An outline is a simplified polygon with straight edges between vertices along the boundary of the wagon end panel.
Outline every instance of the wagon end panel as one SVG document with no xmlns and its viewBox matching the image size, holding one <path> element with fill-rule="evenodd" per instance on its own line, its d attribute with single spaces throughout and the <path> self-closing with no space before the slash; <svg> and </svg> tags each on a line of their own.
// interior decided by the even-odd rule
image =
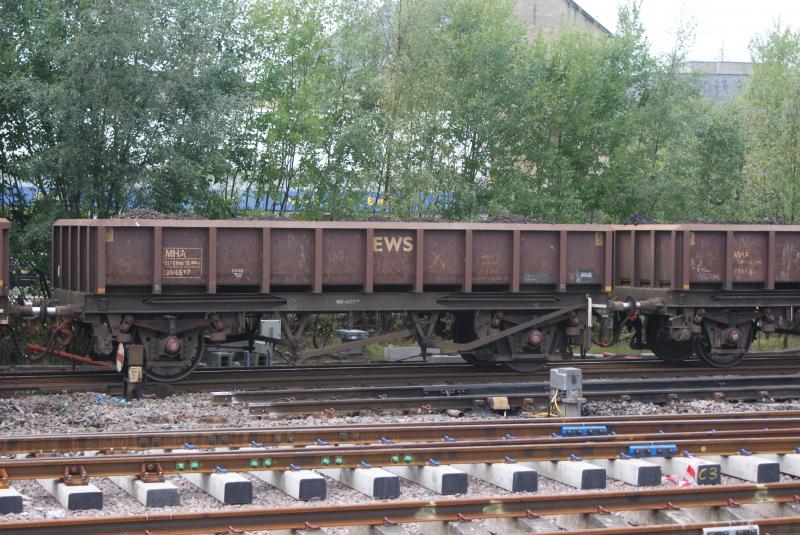
<svg viewBox="0 0 800 535">
<path fill-rule="evenodd" d="M 560 236 L 558 231 L 522 231 L 520 238 L 520 269 L 521 287 L 525 290 L 550 289 L 556 288 L 559 283 Z"/>
<path fill-rule="evenodd" d="M 561 241 L 563 250 L 560 254 L 561 270 L 559 288 L 569 290 L 610 290 L 611 281 L 610 264 L 610 242 L 607 238 L 607 233 L 603 231 L 584 231 L 569 230 L 561 231 L 562 235 Z M 566 242 L 563 236 L 566 232 Z"/>
<path fill-rule="evenodd" d="M 634 250 L 634 231 L 614 231 L 614 238 L 615 245 L 614 256 L 614 263 L 615 269 L 614 286 L 632 286 L 634 280 L 635 266 L 631 259 L 635 259 Z"/>
<path fill-rule="evenodd" d="M 774 275 L 774 283 L 776 288 L 797 288 L 800 284 L 800 231 L 796 230 L 792 231 L 780 230 L 775 232 L 773 236 L 774 244 L 774 255 L 773 257 L 774 267 L 768 271 Z"/>
<path fill-rule="evenodd" d="M 627 228 L 621 231 L 615 231 L 615 284 L 621 286 L 628 286 L 646 288 L 675 288 L 677 283 L 676 274 L 676 250 L 677 236 L 675 230 L 651 228 L 644 229 L 632 228 Z"/>
</svg>

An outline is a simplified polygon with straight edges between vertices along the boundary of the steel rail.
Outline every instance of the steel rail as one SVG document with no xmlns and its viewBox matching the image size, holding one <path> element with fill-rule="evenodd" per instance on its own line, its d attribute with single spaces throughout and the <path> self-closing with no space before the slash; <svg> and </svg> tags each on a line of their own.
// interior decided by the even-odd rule
<svg viewBox="0 0 800 535">
<path fill-rule="evenodd" d="M 481 382 L 496 381 L 521 382 L 529 380 L 528 376 L 500 370 L 490 375 L 468 364 L 400 364 L 375 364 L 377 365 L 297 367 L 286 366 L 263 368 L 226 368 L 198 369 L 185 379 L 168 385 L 150 384 L 145 388 L 157 390 L 163 389 L 172 392 L 206 391 L 229 387 L 234 384 L 242 388 L 317 388 L 324 385 L 395 385 L 446 382 Z M 37 393 L 101 391 L 116 395 L 123 393 L 123 375 L 111 371 L 97 372 L 33 372 L 25 370 L 22 374 L 15 371 L 0 373 L 0 396 L 9 397 Z"/>
<path fill-rule="evenodd" d="M 610 418 L 592 422 L 580 420 L 561 420 L 454 422 L 426 424 L 389 425 L 385 424 L 333 426 L 258 428 L 247 429 L 233 428 L 168 431 L 141 431 L 129 433 L 91 433 L 56 435 L 12 435 L 0 436 L 0 451 L 1 455 L 86 451 L 130 451 L 150 449 L 180 449 L 189 445 L 199 448 L 227 447 L 232 448 L 250 447 L 257 443 L 266 446 L 306 446 L 332 444 L 372 444 L 384 442 L 429 442 L 479 440 L 513 440 L 550 439 L 555 435 L 561 440 L 587 440 L 583 437 L 561 436 L 563 426 L 584 426 L 584 432 L 591 433 L 594 440 L 657 440 L 661 442 L 677 438 L 767 436 L 771 433 L 800 433 L 800 417 L 781 417 L 781 413 L 766 413 L 756 418 L 726 418 L 651 420 L 614 420 Z M 590 425 L 605 425 L 605 433 L 596 429 L 590 431 Z"/>
<path fill-rule="evenodd" d="M 756 525 L 762 530 L 768 529 L 770 531 L 761 531 L 766 535 L 796 535 L 800 530 L 800 517 L 787 516 L 767 519 L 761 518 L 750 521 L 741 520 L 735 521 L 724 521 L 683 524 L 675 524 L 594 529 L 561 531 L 535 532 L 541 535 L 655 535 L 663 534 L 670 535 L 701 535 L 704 528 L 722 527 L 726 528 L 737 527 L 744 528 L 748 526 Z M 746 533 L 743 528 L 742 533 Z"/>
<path fill-rule="evenodd" d="M 231 435 L 249 435 L 256 433 L 266 439 L 258 442 L 284 442 L 300 445 L 315 443 L 317 438 L 327 439 L 325 433 L 331 433 L 329 442 L 344 441 L 374 441 L 384 437 L 394 440 L 412 436 L 423 437 L 465 434 L 464 438 L 482 435 L 481 438 L 497 437 L 502 430 L 520 436 L 537 436 L 558 431 L 562 425 L 607 425 L 610 431 L 638 430 L 642 432 L 677 431 L 702 431 L 730 426 L 730 421 L 743 422 L 759 422 L 765 427 L 778 428 L 785 423 L 791 428 L 791 421 L 800 419 L 800 411 L 782 411 L 778 412 L 765 412 L 673 414 L 648 415 L 644 421 L 637 415 L 588 416 L 572 418 L 539 418 L 492 421 L 482 420 L 464 420 L 442 423 L 421 424 L 417 423 L 393 423 L 389 426 L 383 423 L 349 425 L 270 428 L 217 428 L 205 430 L 158 431 L 142 431 L 134 433 L 97 433 L 58 435 L 24 435 L 0 437 L 0 452 L 12 451 L 14 442 L 19 440 L 23 449 L 48 442 L 57 445 L 55 449 L 67 451 L 70 447 L 73 439 L 80 444 L 88 445 L 93 443 L 80 441 L 97 437 L 121 438 L 131 444 L 130 437 L 135 436 L 137 444 L 140 440 L 148 441 L 141 447 L 165 447 L 158 443 L 161 437 L 191 437 L 195 440 L 183 441 L 202 447 L 204 443 L 197 439 L 208 433 L 208 447 L 216 447 L 223 443 L 218 437 L 226 437 L 232 443 L 240 439 Z M 47 451 L 52 448 L 42 447 L 35 450 Z M 103 448 L 89 446 L 91 450 Z M 165 438 L 168 442 L 176 438 Z"/>
<path fill-rule="evenodd" d="M 420 398 L 461 395 L 500 396 L 504 395 L 535 396 L 550 393 L 549 382 L 518 382 L 508 383 L 447 384 L 382 386 L 306 389 L 256 390 L 211 392 L 213 403 L 262 403 L 291 399 L 356 399 L 369 397 Z M 716 392 L 725 389 L 732 392 L 757 392 L 774 387 L 782 390 L 795 389 L 800 393 L 797 378 L 780 375 L 769 375 L 753 377 L 736 377 L 728 376 L 694 377 L 682 379 L 680 383 L 681 390 L 711 389 Z M 675 386 L 675 379 L 623 379 L 583 380 L 583 393 L 589 396 L 598 396 L 610 391 L 618 396 L 631 389 L 635 395 L 642 391 L 663 392 Z"/>
<path fill-rule="evenodd" d="M 245 388 L 286 388 L 357 385 L 394 385 L 445 382 L 457 383 L 466 380 L 473 382 L 522 382 L 534 379 L 545 380 L 549 368 L 566 365 L 582 367 L 585 377 L 645 377 L 654 375 L 674 377 L 692 377 L 702 373 L 719 374 L 719 370 L 706 367 L 699 361 L 689 361 L 679 365 L 669 364 L 653 358 L 609 360 L 579 360 L 550 363 L 541 371 L 533 374 L 520 374 L 500 369 L 487 371 L 467 364 L 392 364 L 280 367 L 230 368 L 198 369 L 185 379 L 169 385 L 169 389 L 176 392 L 191 391 L 204 391 L 228 387 L 232 384 Z M 12 396 L 36 393 L 91 391 L 102 391 L 114 394 L 122 394 L 122 375 L 113 371 L 70 371 L 49 366 L 38 372 L 36 365 L 0 371 L 0 396 Z M 737 376 L 760 374 L 797 374 L 800 370 L 797 360 L 790 358 L 758 357 L 746 360 L 739 366 L 725 373 Z"/>
<path fill-rule="evenodd" d="M 632 441 L 628 442 L 552 440 L 545 442 L 512 440 L 503 441 L 448 442 L 415 444 L 386 444 L 362 446 L 330 446 L 222 451 L 189 451 L 176 453 L 27 458 L 23 459 L 0 459 L 0 469 L 5 469 L 8 480 L 62 478 L 67 474 L 91 477 L 103 477 L 117 475 L 135 475 L 155 471 L 165 474 L 224 471 L 232 471 L 309 469 L 331 467 L 352 468 L 364 466 L 423 465 L 434 463 L 482 463 L 545 461 L 569 460 L 577 458 L 617 459 L 627 445 L 664 445 L 662 441 Z M 668 440 L 678 451 L 706 455 L 734 455 L 746 450 L 755 454 L 785 454 L 794 452 L 800 442 L 800 435 L 790 430 L 764 433 L 757 437 L 696 438 Z"/>
<path fill-rule="evenodd" d="M 505 496 L 485 498 L 463 498 L 431 501 L 377 502 L 350 505 L 252 509 L 189 513 L 158 513 L 154 514 L 10 522 L 2 524 L 2 531 L 16 535 L 71 535 L 140 534 L 146 531 L 155 535 L 180 535 L 194 533 L 289 529 L 301 529 L 309 526 L 330 527 L 437 521 L 477 520 L 491 518 L 523 518 L 533 515 L 590 514 L 603 510 L 614 512 L 700 507 L 724 507 L 732 504 L 793 503 L 800 492 L 800 483 L 775 483 L 764 485 L 733 485 L 700 487 L 689 489 L 657 489 L 625 491 L 580 492 L 557 495 Z M 763 526 L 797 526 L 800 522 L 798 518 L 759 520 Z"/>
<path fill-rule="evenodd" d="M 190 376 L 207 374 L 268 371 L 272 373 L 311 372 L 349 372 L 365 370 L 380 370 L 387 371 L 431 369 L 453 369 L 460 368 L 478 373 L 487 373 L 487 368 L 477 368 L 465 362 L 447 363 L 402 362 L 388 362 L 368 364 L 346 361 L 341 363 L 331 364 L 294 366 L 290 365 L 239 367 L 197 368 Z M 562 362 L 548 362 L 547 367 L 558 367 L 566 364 L 589 368 L 596 367 L 615 366 L 620 364 L 664 367 L 675 371 L 690 368 L 714 370 L 695 357 L 680 363 L 667 363 L 649 354 L 638 355 L 621 355 L 613 357 L 593 357 L 569 359 Z M 10 365 L 0 367 L 0 379 L 11 377 L 29 377 L 81 375 L 104 373 L 111 375 L 119 375 L 114 371 L 100 371 L 93 367 L 87 366 L 43 365 Z M 797 354 L 785 354 L 779 351 L 750 353 L 745 360 L 734 369 L 775 364 L 788 365 L 800 365 L 800 348 L 794 350 Z M 499 368 L 488 370 L 502 374 L 514 374 Z"/>
<path fill-rule="evenodd" d="M 449 409 L 467 409 L 485 406 L 487 397 L 506 397 L 511 409 L 532 408 L 537 404 L 542 405 L 549 401 L 551 394 L 540 387 L 528 391 L 518 388 L 511 394 L 506 390 L 484 391 L 476 394 L 421 397 L 368 397 L 345 399 L 307 400 L 291 400 L 246 404 L 251 414 L 261 414 L 276 417 L 295 415 L 322 414 L 328 416 L 387 410 L 397 410 L 409 412 L 426 412 Z M 800 397 L 800 382 L 784 378 L 784 382 L 740 387 L 729 385 L 736 383 L 734 379 L 727 378 L 719 384 L 680 388 L 664 384 L 659 388 L 649 387 L 647 382 L 627 381 L 617 390 L 594 390 L 587 385 L 582 393 L 583 397 L 593 401 L 603 400 L 656 402 L 660 403 L 693 399 L 755 401 L 766 399 L 792 399 Z"/>
<path fill-rule="evenodd" d="M 431 363 L 415 362 L 366 364 L 349 362 L 332 365 L 315 365 L 297 366 L 287 365 L 244 367 L 197 368 L 190 377 L 222 373 L 235 373 L 249 374 L 264 371 L 272 374 L 313 372 L 330 373 L 342 372 L 346 374 L 361 371 L 415 371 L 436 369 L 452 371 L 460 369 L 483 375 L 487 372 L 486 368 L 477 368 L 465 362 L 449 363 Z M 547 363 L 547 367 L 556 367 L 568 364 L 588 369 L 607 366 L 611 368 L 618 365 L 633 366 L 654 366 L 676 371 L 691 369 L 714 370 L 698 359 L 693 358 L 680 363 L 666 363 L 648 353 L 638 355 L 623 355 L 609 358 L 591 357 Z M 0 367 L 0 379 L 8 378 L 83 375 L 103 373 L 110 375 L 120 375 L 113 371 L 99 371 L 92 367 L 84 366 L 46 365 L 12 365 Z M 794 348 L 795 355 L 784 354 L 783 350 L 752 353 L 733 370 L 770 365 L 800 365 L 800 348 Z M 513 372 L 507 372 L 500 368 L 488 370 L 495 374 L 520 375 Z"/>
</svg>

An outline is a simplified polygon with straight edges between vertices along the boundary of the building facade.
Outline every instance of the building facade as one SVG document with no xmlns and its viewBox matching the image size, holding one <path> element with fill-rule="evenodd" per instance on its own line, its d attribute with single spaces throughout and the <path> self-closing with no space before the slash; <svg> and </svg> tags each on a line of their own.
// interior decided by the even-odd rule
<svg viewBox="0 0 800 535">
<path fill-rule="evenodd" d="M 563 27 L 574 29 L 581 29 L 610 35 L 609 31 L 573 0 L 514 0 L 513 11 L 526 27 L 528 39 L 533 42 L 538 36 L 549 37 Z"/>
<path fill-rule="evenodd" d="M 682 73 L 695 77 L 699 83 L 702 96 L 713 100 L 718 103 L 724 102 L 733 99 L 745 86 L 752 72 L 753 64 L 749 62 L 702 61 L 690 61 L 683 64 Z"/>
</svg>

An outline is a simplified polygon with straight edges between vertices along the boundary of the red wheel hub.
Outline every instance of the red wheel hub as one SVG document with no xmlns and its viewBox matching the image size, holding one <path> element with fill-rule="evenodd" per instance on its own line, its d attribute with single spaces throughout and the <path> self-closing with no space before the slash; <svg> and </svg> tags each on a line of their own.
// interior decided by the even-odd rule
<svg viewBox="0 0 800 535">
<path fill-rule="evenodd" d="M 170 335 L 165 341 L 164 346 L 165 352 L 169 354 L 176 354 L 180 352 L 181 348 L 181 341 L 176 336 Z"/>
</svg>

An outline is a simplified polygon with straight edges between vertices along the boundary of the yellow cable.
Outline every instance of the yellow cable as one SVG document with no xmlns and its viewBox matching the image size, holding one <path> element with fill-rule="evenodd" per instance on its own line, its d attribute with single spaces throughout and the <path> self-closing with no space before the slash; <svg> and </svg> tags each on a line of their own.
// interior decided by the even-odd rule
<svg viewBox="0 0 800 535">
<path fill-rule="evenodd" d="M 541 412 L 533 414 L 534 417 L 552 417 L 557 416 L 560 411 L 560 408 L 557 402 L 558 396 L 560 392 L 556 389 L 549 403 L 547 412 Z"/>
<path fill-rule="evenodd" d="M 559 390 L 554 390 L 553 396 L 550 401 L 550 404 L 548 408 L 548 416 L 558 415 L 559 409 L 557 399 L 559 394 Z"/>
</svg>

